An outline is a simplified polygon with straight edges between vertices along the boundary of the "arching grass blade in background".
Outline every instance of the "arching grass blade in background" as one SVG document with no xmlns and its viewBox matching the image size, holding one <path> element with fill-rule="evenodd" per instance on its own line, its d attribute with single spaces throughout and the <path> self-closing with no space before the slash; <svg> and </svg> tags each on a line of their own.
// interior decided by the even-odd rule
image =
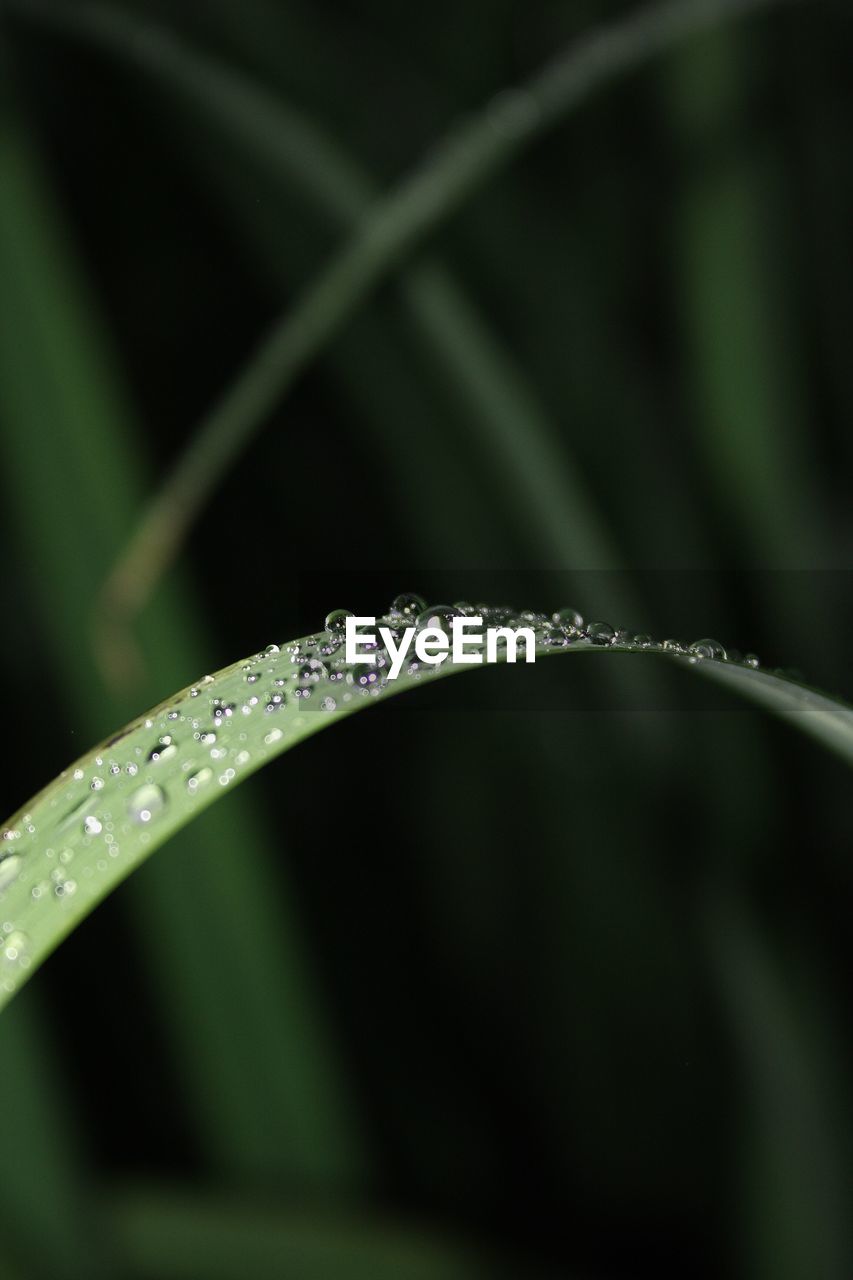
<svg viewBox="0 0 853 1280">
<path fill-rule="evenodd" d="M 329 616 L 329 630 L 260 652 L 178 693 L 80 759 L 11 819 L 2 835 L 4 855 L 0 868 L 4 922 L 2 926 L 0 1004 L 8 1000 L 32 971 L 101 899 L 169 836 L 267 762 L 331 724 L 383 698 L 472 667 L 447 660 L 433 668 L 411 660 L 395 681 L 388 678 L 387 656 L 381 652 L 376 666 L 349 666 L 342 657 L 343 619 Z M 536 614 L 477 608 L 487 626 L 534 626 L 539 655 L 592 653 L 658 655 L 706 672 L 803 729 L 853 764 L 853 708 L 788 679 L 728 660 L 716 642 L 702 641 L 688 648 L 632 637 L 603 624 L 582 625 Z M 404 596 L 384 620 L 399 636 L 423 603 Z M 448 631 L 455 609 L 434 605 L 422 611 L 417 626 L 438 625 Z"/>
<path fill-rule="evenodd" d="M 434 149 L 430 158 L 379 203 L 292 309 L 280 319 L 226 395 L 200 427 L 159 493 L 108 583 L 104 616 L 136 613 L 171 560 L 204 502 L 279 398 L 387 274 L 486 181 L 515 158 L 533 139 L 601 87 L 672 45 L 728 17 L 742 16 L 774 4 L 779 0 L 667 0 L 595 32 L 565 51 L 522 86 L 498 96 L 468 122 L 462 124 Z M 52 4 L 14 1 L 9 9 L 62 22 L 67 20 Z M 101 38 L 114 39 L 110 13 L 96 9 L 92 26 Z"/>
</svg>

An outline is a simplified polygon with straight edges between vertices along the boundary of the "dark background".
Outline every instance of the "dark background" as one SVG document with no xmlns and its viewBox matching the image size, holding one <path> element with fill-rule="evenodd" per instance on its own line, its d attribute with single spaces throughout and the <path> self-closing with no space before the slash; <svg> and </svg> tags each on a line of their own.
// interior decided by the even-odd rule
<svg viewBox="0 0 853 1280">
<path fill-rule="evenodd" d="M 582 1277 L 849 1277 L 851 1271 L 850 827 L 847 768 L 811 743 L 680 671 L 619 657 L 494 671 L 419 691 L 308 742 L 188 828 L 100 909 L 17 998 L 0 1025 L 0 1270 L 9 1276 Z M 298 176 L 245 146 L 195 99 L 54 19 L 91 12 L 73 1 L 42 8 L 15 0 L 0 25 L 0 447 L 2 466 L 4 746 L 0 799 L 8 812 L 124 717 L 259 645 L 311 631 L 333 606 L 378 614 L 399 590 L 581 612 L 662 637 L 714 635 L 850 698 L 853 339 L 851 12 L 841 3 L 784 4 L 684 44 L 603 91 L 544 134 L 430 239 L 469 309 L 445 345 L 425 341 L 396 275 L 368 300 L 275 411 L 208 502 L 179 560 L 137 624 L 145 672 L 107 689 L 93 659 L 91 616 L 98 587 L 194 425 L 240 371 L 259 338 L 329 258 L 345 230 Z M 140 42 L 148 20 L 308 121 L 383 190 L 414 168 L 435 138 L 600 21 L 637 11 L 635 4 L 482 2 L 411 5 L 323 0 L 112 0 Z M 501 411 L 518 441 L 544 434 L 610 541 L 601 561 L 543 540 L 537 500 L 493 440 Z"/>
</svg>

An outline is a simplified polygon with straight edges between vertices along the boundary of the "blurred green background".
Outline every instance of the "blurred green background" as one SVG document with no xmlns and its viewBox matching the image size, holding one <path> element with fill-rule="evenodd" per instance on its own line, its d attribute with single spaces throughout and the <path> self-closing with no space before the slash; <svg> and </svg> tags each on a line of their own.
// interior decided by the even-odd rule
<svg viewBox="0 0 853 1280">
<path fill-rule="evenodd" d="M 169 67 L 161 76 L 54 19 L 92 15 L 87 5 L 14 3 L 0 8 L 0 436 L 4 563 L 2 804 L 9 813 L 97 738 L 169 691 L 266 643 L 311 631 L 333 606 L 378 614 L 398 590 L 580 612 L 661 637 L 714 635 L 850 698 L 853 227 L 853 13 L 845 3 L 786 4 L 683 44 L 595 96 L 473 196 L 331 342 L 229 473 L 137 627 L 145 672 L 119 689 L 106 687 L 95 660 L 91 619 L 98 588 L 196 422 L 240 371 L 259 337 L 325 263 L 373 191 L 391 188 L 448 128 L 600 22 L 638 11 L 635 4 L 465 0 L 417 8 L 376 0 L 111 0 L 108 13 L 128 22 L 133 56 Z M 850 775 L 815 746 L 683 674 L 616 657 L 445 681 L 310 741 L 193 823 L 73 935 L 0 1020 L 0 1275 L 12 1278 L 272 1276 L 358 1278 L 741 1276 L 842 1280 L 853 1274 Z M 228 83 L 264 105 L 249 146 Z M 531 483 L 529 458 L 550 461 Z"/>
</svg>

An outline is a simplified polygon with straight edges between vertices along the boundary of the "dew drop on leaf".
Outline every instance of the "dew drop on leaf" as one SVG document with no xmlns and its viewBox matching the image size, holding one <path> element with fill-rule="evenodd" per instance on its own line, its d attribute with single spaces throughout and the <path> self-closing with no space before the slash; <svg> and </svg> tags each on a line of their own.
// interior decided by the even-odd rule
<svg viewBox="0 0 853 1280">
<path fill-rule="evenodd" d="M 392 602 L 389 613 L 400 615 L 408 622 L 413 622 L 426 607 L 426 601 L 421 597 L 412 593 L 405 593 L 397 596 Z"/>
<path fill-rule="evenodd" d="M 343 609 L 337 609 L 329 613 L 325 620 L 325 627 L 333 637 L 343 637 L 345 630 L 347 618 L 353 616 L 350 610 Z"/>
<path fill-rule="evenodd" d="M 613 627 L 608 623 L 599 621 L 590 623 L 586 630 L 587 637 L 594 645 L 608 646 L 612 643 L 615 637 L 615 632 Z"/>
<path fill-rule="evenodd" d="M 441 604 L 424 609 L 417 617 L 416 624 L 418 630 L 429 628 L 437 629 L 450 634 L 452 629 L 452 618 L 460 616 L 459 610 L 449 605 Z"/>
<path fill-rule="evenodd" d="M 19 930 L 15 930 L 5 937 L 0 944 L 0 952 L 4 961 L 8 963 L 23 964 L 27 962 L 30 943 L 27 935 Z"/>
<path fill-rule="evenodd" d="M 186 786 L 190 794 L 195 794 L 202 787 L 211 780 L 213 773 L 209 767 L 203 767 L 188 776 L 186 780 Z"/>
<path fill-rule="evenodd" d="M 135 791 L 129 800 L 128 811 L 132 820 L 141 825 L 147 824 L 154 820 L 166 807 L 166 795 L 162 788 L 154 784 L 146 784 Z"/>
<path fill-rule="evenodd" d="M 300 665 L 295 674 L 294 678 L 301 687 L 317 684 L 329 674 L 323 662 L 315 658 L 309 658 Z"/>
<path fill-rule="evenodd" d="M 23 861 L 20 855 L 13 854 L 3 858 L 0 862 L 0 893 L 9 887 L 16 879 Z"/>
<path fill-rule="evenodd" d="M 720 642 L 711 638 L 704 638 L 697 641 L 690 645 L 688 652 L 697 657 L 703 659 L 710 659 L 722 661 L 726 659 L 726 650 Z"/>
<path fill-rule="evenodd" d="M 546 629 L 542 637 L 543 643 L 549 647 L 562 647 L 569 644 L 569 636 L 566 630 L 561 627 L 551 627 Z"/>
<path fill-rule="evenodd" d="M 578 611 L 571 607 L 566 606 L 556 611 L 552 616 L 552 620 L 560 626 L 570 628 L 577 631 L 583 627 L 583 617 Z"/>
<path fill-rule="evenodd" d="M 173 757 L 177 754 L 178 745 L 170 734 L 165 734 L 159 738 L 157 743 L 148 754 L 148 763 L 157 763 L 162 762 Z"/>
</svg>

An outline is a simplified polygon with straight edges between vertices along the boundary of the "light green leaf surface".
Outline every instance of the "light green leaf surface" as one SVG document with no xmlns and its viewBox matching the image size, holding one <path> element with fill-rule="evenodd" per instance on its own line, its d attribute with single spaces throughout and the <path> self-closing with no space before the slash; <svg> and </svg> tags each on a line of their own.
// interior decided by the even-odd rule
<svg viewBox="0 0 853 1280">
<path fill-rule="evenodd" d="M 394 681 L 370 666 L 349 667 L 343 660 L 342 636 L 326 630 L 240 661 L 174 695 L 74 763 L 8 821 L 3 832 L 0 890 L 2 939 L 0 943 L 0 1006 L 83 917 L 170 835 L 266 763 L 332 723 L 392 695 L 451 674 L 478 668 L 447 660 L 431 669 L 412 661 Z M 545 615 L 483 610 L 487 625 L 532 626 L 537 634 L 537 654 L 594 652 L 652 654 L 696 668 L 796 725 L 853 763 L 853 709 L 842 703 L 785 677 L 708 655 L 717 652 L 712 641 L 691 650 L 635 640 L 597 624 L 585 629 L 554 625 Z M 386 619 L 396 629 L 411 621 L 398 613 Z M 439 619 L 442 605 L 426 611 Z"/>
</svg>

